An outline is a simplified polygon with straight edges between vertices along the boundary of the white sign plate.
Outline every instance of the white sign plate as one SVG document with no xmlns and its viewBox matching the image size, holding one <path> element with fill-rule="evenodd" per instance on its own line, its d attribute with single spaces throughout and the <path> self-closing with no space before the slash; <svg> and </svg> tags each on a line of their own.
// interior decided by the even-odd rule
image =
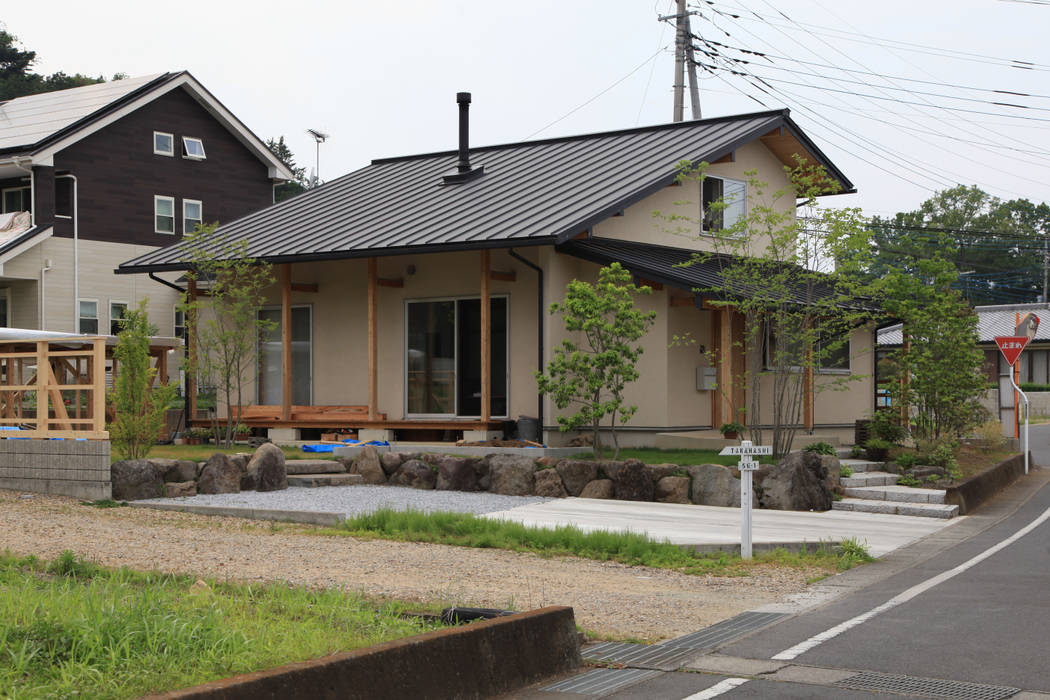
<svg viewBox="0 0 1050 700">
<path fill-rule="evenodd" d="M 759 462 L 754 460 L 750 460 L 742 459 L 739 464 L 738 467 L 740 471 L 755 471 L 759 469 Z"/>
<path fill-rule="evenodd" d="M 760 455 L 772 455 L 772 446 L 739 445 L 741 446 L 728 446 L 723 448 L 719 453 L 721 455 L 737 455 L 741 456 Z"/>
</svg>

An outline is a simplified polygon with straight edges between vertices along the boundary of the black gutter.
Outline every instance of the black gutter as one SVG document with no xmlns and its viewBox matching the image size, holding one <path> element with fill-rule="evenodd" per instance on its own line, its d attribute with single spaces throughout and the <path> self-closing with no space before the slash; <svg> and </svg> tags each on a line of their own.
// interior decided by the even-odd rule
<svg viewBox="0 0 1050 700">
<path fill-rule="evenodd" d="M 514 249 L 510 248 L 508 252 L 510 256 L 536 271 L 538 275 L 537 292 L 537 357 L 538 371 L 544 372 L 544 323 L 545 313 L 544 290 L 544 273 L 542 268 L 519 255 Z M 537 417 L 540 435 L 540 442 L 543 442 L 544 419 L 543 394 L 538 394 Z"/>
<path fill-rule="evenodd" d="M 148 276 L 151 280 L 155 281 L 173 289 L 181 294 L 185 294 L 186 290 L 164 279 L 157 277 L 154 273 L 150 272 Z M 188 391 L 184 395 L 184 405 L 183 428 L 189 430 L 189 416 L 191 403 Z M 184 348 L 188 348 L 188 337 L 189 327 L 184 318 L 182 337 Z M 189 384 L 187 380 L 187 389 Z"/>
</svg>

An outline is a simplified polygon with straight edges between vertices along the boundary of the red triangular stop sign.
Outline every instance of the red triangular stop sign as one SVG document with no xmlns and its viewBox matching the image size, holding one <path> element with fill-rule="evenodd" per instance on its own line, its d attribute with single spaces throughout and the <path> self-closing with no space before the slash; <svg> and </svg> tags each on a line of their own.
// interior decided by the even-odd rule
<svg viewBox="0 0 1050 700">
<path fill-rule="evenodd" d="M 1010 366 L 1014 365 L 1021 353 L 1029 342 L 1029 338 L 1025 336 L 1000 336 L 993 338 Z"/>
</svg>

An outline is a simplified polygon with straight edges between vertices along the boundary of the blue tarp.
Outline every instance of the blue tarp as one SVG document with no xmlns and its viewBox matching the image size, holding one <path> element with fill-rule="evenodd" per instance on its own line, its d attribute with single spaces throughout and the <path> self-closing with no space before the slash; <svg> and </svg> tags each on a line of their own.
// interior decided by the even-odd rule
<svg viewBox="0 0 1050 700">
<path fill-rule="evenodd" d="M 319 444 L 311 445 L 307 444 L 302 446 L 302 452 L 318 453 L 333 452 L 333 448 L 340 445 L 328 444 Z M 365 442 L 349 439 L 342 442 L 346 446 L 389 446 L 389 442 L 385 441 L 375 440 Z"/>
</svg>

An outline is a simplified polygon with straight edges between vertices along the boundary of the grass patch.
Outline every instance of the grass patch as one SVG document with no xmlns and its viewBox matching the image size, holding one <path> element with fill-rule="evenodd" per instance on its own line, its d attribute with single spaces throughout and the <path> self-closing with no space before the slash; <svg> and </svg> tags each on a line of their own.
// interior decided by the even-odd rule
<svg viewBox="0 0 1050 700">
<path fill-rule="evenodd" d="M 718 454 L 719 450 L 689 449 L 633 448 L 621 448 L 619 454 L 618 460 L 635 459 L 647 464 L 675 464 L 685 466 L 705 464 L 718 464 L 728 466 L 739 466 L 740 457 L 729 455 L 723 456 Z M 761 463 L 771 464 L 776 462 L 771 456 L 764 455 L 757 458 Z M 573 456 L 574 459 L 586 458 Z M 593 452 L 590 458 L 594 459 Z"/>
<path fill-rule="evenodd" d="M 215 453 L 231 454 L 240 453 L 254 453 L 255 449 L 248 445 L 236 445 L 228 449 L 212 444 L 210 445 L 156 445 L 151 448 L 148 458 L 181 459 L 201 462 L 205 461 Z M 280 446 L 287 460 L 310 459 L 336 459 L 332 453 L 304 453 L 299 447 L 291 446 Z M 114 454 L 112 459 L 115 463 L 119 458 Z"/>
<path fill-rule="evenodd" d="M 229 676 L 379 643 L 436 628 L 433 622 L 401 617 L 398 603 L 379 604 L 335 590 L 311 590 L 282 585 L 232 585 L 211 580 L 200 586 L 192 577 L 107 569 L 83 560 L 68 551 L 48 564 L 33 557 L 19 559 L 6 552 L 0 558 L 0 697 L 24 698 L 52 697 L 128 698 L 195 685 Z"/>
<path fill-rule="evenodd" d="M 321 534 L 338 534 L 364 538 L 375 538 L 529 552 L 545 556 L 575 556 L 602 561 L 614 561 L 629 565 L 669 569 L 696 575 L 746 576 L 754 566 L 773 564 L 797 568 L 816 567 L 831 571 L 847 568 L 860 561 L 852 554 L 849 562 L 841 561 L 843 554 L 835 546 L 819 545 L 795 554 L 780 550 L 758 553 L 748 562 L 737 555 L 724 552 L 701 553 L 666 542 L 655 541 L 641 534 L 603 531 L 585 532 L 574 526 L 547 528 L 528 527 L 514 522 L 484 518 L 469 514 L 446 512 L 426 513 L 412 510 L 402 511 L 381 509 L 374 512 L 348 519 L 337 528 L 321 530 Z"/>
</svg>

